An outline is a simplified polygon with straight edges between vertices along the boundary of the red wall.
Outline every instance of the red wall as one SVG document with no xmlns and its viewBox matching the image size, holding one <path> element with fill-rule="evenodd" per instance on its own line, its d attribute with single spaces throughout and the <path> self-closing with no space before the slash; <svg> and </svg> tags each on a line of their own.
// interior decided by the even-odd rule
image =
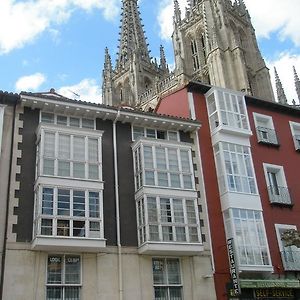
<svg viewBox="0 0 300 300">
<path fill-rule="evenodd" d="M 300 153 L 295 151 L 292 135 L 290 128 L 289 121 L 300 122 L 300 117 L 285 113 L 270 109 L 262 108 L 248 102 L 247 106 L 250 124 L 253 134 L 251 138 L 252 153 L 255 171 L 263 208 L 263 212 L 269 246 L 271 254 L 272 262 L 275 272 L 283 273 L 283 269 L 274 224 L 287 224 L 296 225 L 300 230 Z M 283 166 L 286 179 L 294 205 L 293 207 L 280 207 L 275 205 L 271 205 L 269 200 L 263 167 L 263 163 L 273 164 Z M 257 139 L 253 116 L 253 112 L 264 114 L 272 117 L 274 126 L 279 140 L 280 147 L 258 144 Z"/>
<path fill-rule="evenodd" d="M 205 97 L 197 93 L 193 93 L 197 121 L 201 121 L 201 127 L 198 133 L 200 146 L 201 156 L 204 178 L 204 183 L 206 191 L 206 196 L 210 221 L 212 245 L 213 249 L 215 268 L 215 272 L 214 276 L 217 298 L 219 300 L 223 300 L 228 299 L 226 295 L 226 285 L 230 280 L 228 268 L 228 258 L 223 219 L 219 195 L 216 171 L 212 146 Z M 188 101 L 187 90 L 183 89 L 161 100 L 156 112 L 165 114 L 188 118 L 190 117 Z"/>
</svg>

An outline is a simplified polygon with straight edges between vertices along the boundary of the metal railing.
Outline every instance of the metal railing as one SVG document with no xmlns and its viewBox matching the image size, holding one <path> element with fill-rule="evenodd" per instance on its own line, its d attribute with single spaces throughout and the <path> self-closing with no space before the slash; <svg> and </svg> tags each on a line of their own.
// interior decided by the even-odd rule
<svg viewBox="0 0 300 300">
<path fill-rule="evenodd" d="M 298 250 L 287 250 L 281 251 L 281 255 L 284 268 L 285 271 L 300 271 L 300 249 Z"/>
<path fill-rule="evenodd" d="M 258 142 L 275 145 L 279 145 L 278 140 L 276 133 L 277 132 L 273 129 L 259 126 L 257 127 L 256 128 L 257 132 Z"/>
<path fill-rule="evenodd" d="M 274 186 L 268 186 L 268 191 L 270 202 L 276 204 L 292 205 L 292 200 L 290 194 L 289 188 L 288 187 Z"/>
</svg>

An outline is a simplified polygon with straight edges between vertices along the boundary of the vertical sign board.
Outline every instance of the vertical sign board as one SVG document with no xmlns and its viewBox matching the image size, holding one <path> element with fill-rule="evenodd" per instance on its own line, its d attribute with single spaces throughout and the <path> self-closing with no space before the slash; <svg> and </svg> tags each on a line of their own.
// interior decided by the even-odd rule
<svg viewBox="0 0 300 300">
<path fill-rule="evenodd" d="M 232 280 L 233 286 L 233 290 L 234 296 L 240 295 L 241 293 L 241 289 L 239 279 L 239 275 L 238 268 L 236 262 L 235 251 L 234 247 L 233 238 L 231 238 L 227 240 L 227 244 L 229 260 L 230 272 Z"/>
</svg>

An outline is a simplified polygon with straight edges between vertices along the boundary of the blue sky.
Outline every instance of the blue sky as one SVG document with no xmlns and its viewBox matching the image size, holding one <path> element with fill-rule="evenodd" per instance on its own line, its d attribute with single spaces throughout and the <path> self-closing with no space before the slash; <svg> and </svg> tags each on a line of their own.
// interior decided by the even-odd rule
<svg viewBox="0 0 300 300">
<path fill-rule="evenodd" d="M 71 91 L 81 95 L 81 99 L 97 102 L 101 101 L 101 78 L 105 46 L 109 48 L 114 61 L 117 50 L 120 19 L 121 0 L 0 0 L 0 90 L 6 90 L 11 92 L 28 91 L 46 91 L 53 87 L 59 92 L 73 98 Z M 292 67 L 294 64 L 300 77 L 300 21 L 298 15 L 300 8 L 300 0 L 244 0 L 250 12 L 261 50 L 273 77 L 273 67 L 276 66 L 289 101 L 296 97 L 293 79 Z M 173 9 L 172 0 L 140 0 L 140 9 L 152 57 L 159 57 L 159 45 L 164 44 L 169 64 L 173 64 L 173 52 L 170 37 L 172 30 L 172 15 Z M 179 0 L 183 11 L 187 0 Z"/>
</svg>

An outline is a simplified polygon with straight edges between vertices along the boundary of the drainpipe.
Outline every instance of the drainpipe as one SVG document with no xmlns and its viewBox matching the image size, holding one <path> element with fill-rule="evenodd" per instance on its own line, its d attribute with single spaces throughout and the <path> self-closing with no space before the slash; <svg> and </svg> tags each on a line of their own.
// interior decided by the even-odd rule
<svg viewBox="0 0 300 300">
<path fill-rule="evenodd" d="M 119 108 L 115 119 L 113 122 L 113 144 L 114 160 L 114 164 L 115 186 L 115 196 L 116 214 L 117 236 L 118 258 L 118 266 L 119 288 L 119 300 L 123 300 L 123 290 L 122 271 L 122 248 L 121 244 L 120 225 L 120 219 L 119 198 L 119 188 L 118 173 L 118 169 L 117 148 L 117 138 L 116 136 L 117 132 L 116 128 L 116 124 L 120 115 L 120 108 Z"/>
<path fill-rule="evenodd" d="M 7 236 L 8 225 L 10 194 L 11 181 L 12 171 L 12 166 L 13 150 L 14 140 L 15 122 L 17 99 L 15 99 L 14 104 L 12 119 L 12 127 L 10 151 L 9 166 L 9 172 L 7 190 L 6 206 L 5 209 L 6 210 L 5 217 L 5 225 L 4 232 L 3 249 L 1 259 L 1 271 L 0 290 L 0 300 L 4 299 L 3 298 L 4 279 L 5 265 L 6 254 Z"/>
</svg>

